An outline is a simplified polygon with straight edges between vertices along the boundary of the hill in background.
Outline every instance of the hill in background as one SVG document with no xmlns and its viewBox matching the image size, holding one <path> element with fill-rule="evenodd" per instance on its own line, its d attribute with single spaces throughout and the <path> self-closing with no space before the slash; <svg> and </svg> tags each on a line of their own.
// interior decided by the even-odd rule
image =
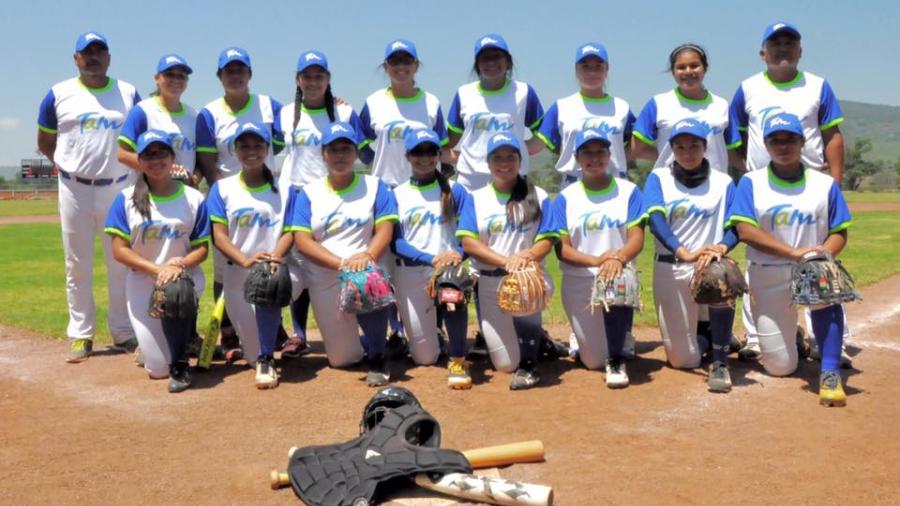
<svg viewBox="0 0 900 506">
<path fill-rule="evenodd" d="M 884 160 L 892 163 L 900 157 L 900 107 L 872 104 L 850 101 L 840 101 L 845 120 L 840 128 L 848 140 L 847 145 L 848 149 L 857 138 L 868 138 L 872 143 L 873 148 L 868 158 L 872 160 Z"/>
</svg>

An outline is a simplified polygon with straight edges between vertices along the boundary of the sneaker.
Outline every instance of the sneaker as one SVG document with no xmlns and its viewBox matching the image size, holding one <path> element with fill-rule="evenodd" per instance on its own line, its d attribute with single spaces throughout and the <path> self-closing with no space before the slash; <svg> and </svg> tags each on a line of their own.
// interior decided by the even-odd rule
<svg viewBox="0 0 900 506">
<path fill-rule="evenodd" d="M 731 338 L 729 344 L 729 354 L 734 353 L 738 353 L 744 346 L 740 339 L 738 339 L 736 335 L 732 333 Z"/>
<path fill-rule="evenodd" d="M 144 367 L 145 363 L 144 355 L 143 352 L 141 348 L 137 348 L 134 353 L 133 357 L 135 364 L 139 367 Z"/>
<path fill-rule="evenodd" d="M 244 358 L 243 351 L 241 348 L 233 348 L 225 350 L 225 360 L 227 364 L 232 364 Z"/>
<path fill-rule="evenodd" d="M 255 380 L 257 389 L 269 389 L 277 387 L 278 383 L 278 374 L 275 367 L 274 359 L 270 357 L 262 357 L 257 361 L 256 368 L 256 373 Z"/>
<path fill-rule="evenodd" d="M 577 337 L 574 333 L 570 333 L 569 340 L 569 356 L 574 358 L 578 358 L 579 352 L 579 347 Z"/>
<path fill-rule="evenodd" d="M 732 387 L 732 384 L 728 367 L 724 362 L 715 361 L 710 366 L 708 380 L 708 390 L 711 392 L 722 393 L 726 393 L 730 391 Z"/>
<path fill-rule="evenodd" d="M 283 325 L 279 325 L 276 340 L 275 351 L 283 351 L 283 346 L 290 338 L 285 330 Z"/>
<path fill-rule="evenodd" d="M 65 362 L 72 363 L 79 363 L 88 359 L 92 352 L 92 340 L 88 338 L 73 339 L 70 345 L 70 349 Z"/>
<path fill-rule="evenodd" d="M 448 367 L 448 386 L 453 389 L 470 389 L 472 385 L 472 380 L 469 374 L 469 365 L 464 358 L 453 358 L 449 360 Z"/>
<path fill-rule="evenodd" d="M 540 381 L 540 377 L 537 372 L 522 368 L 518 368 L 509 386 L 510 390 L 522 390 L 529 389 L 537 385 Z"/>
<path fill-rule="evenodd" d="M 369 360 L 366 380 L 368 387 L 378 387 L 386 385 L 390 382 L 390 373 L 384 358 Z"/>
<path fill-rule="evenodd" d="M 111 346 L 112 349 L 118 352 L 131 354 L 135 353 L 139 346 L 138 342 L 136 338 L 133 337 L 121 343 L 113 343 Z"/>
<path fill-rule="evenodd" d="M 555 360 L 561 358 L 570 356 L 568 346 L 564 343 L 553 340 L 547 332 L 548 331 L 542 329 L 542 335 L 540 339 L 540 351 L 541 357 L 551 360 Z"/>
<path fill-rule="evenodd" d="M 846 395 L 842 387 L 840 374 L 835 371 L 826 371 L 821 373 L 819 382 L 820 386 L 819 396 L 821 405 L 830 406 L 842 407 L 846 405 Z"/>
<path fill-rule="evenodd" d="M 627 360 L 633 360 L 636 356 L 636 343 L 634 335 L 630 332 L 626 332 L 625 340 L 622 351 L 622 357 Z"/>
<path fill-rule="evenodd" d="M 629 384 L 629 380 L 623 359 L 619 358 L 612 358 L 607 360 L 606 369 L 606 383 L 608 388 L 626 388 Z"/>
<path fill-rule="evenodd" d="M 488 352 L 485 339 L 483 334 L 480 330 L 475 333 L 474 342 L 472 347 L 468 353 L 468 358 L 473 359 L 477 359 L 484 358 L 488 356 Z"/>
<path fill-rule="evenodd" d="M 309 347 L 305 339 L 301 339 L 297 334 L 293 334 L 283 345 L 281 349 L 282 353 L 282 358 L 296 358 L 309 353 Z"/>
<path fill-rule="evenodd" d="M 170 373 L 169 377 L 168 390 L 171 393 L 176 393 L 184 391 L 190 387 L 192 380 L 189 363 L 178 363 L 172 365 L 170 368 Z"/>
<path fill-rule="evenodd" d="M 738 356 L 740 360 L 746 361 L 757 360 L 761 357 L 761 350 L 758 342 L 748 340 L 742 349 L 738 351 Z"/>
<path fill-rule="evenodd" d="M 386 355 L 390 358 L 397 360 L 405 358 L 409 353 L 409 343 L 406 337 L 397 332 L 392 332 L 388 338 L 386 346 Z"/>
</svg>

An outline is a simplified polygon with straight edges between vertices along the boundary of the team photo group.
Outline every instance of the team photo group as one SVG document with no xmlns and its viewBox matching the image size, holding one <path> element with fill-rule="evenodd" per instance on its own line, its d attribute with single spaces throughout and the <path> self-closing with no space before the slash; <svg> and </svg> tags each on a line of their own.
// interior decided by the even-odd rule
<svg viewBox="0 0 900 506">
<path fill-rule="evenodd" d="M 390 85 L 372 92 L 358 110 L 333 93 L 327 55 L 313 48 L 298 53 L 295 100 L 287 105 L 249 90 L 254 70 L 247 50 L 230 46 L 219 54 L 216 73 L 224 94 L 197 110 L 181 101 L 194 69 L 177 53 L 161 55 L 153 76 L 157 90 L 143 99 L 133 85 L 109 76 L 111 43 L 100 32 L 84 32 L 75 43 L 76 77 L 54 84 L 39 106 L 37 146 L 57 167 L 68 308 L 69 363 L 84 362 L 92 353 L 97 324 L 92 282 L 95 237 L 100 234 L 108 277 L 108 322 L 114 348 L 133 354 L 152 379 L 166 379 L 170 393 L 189 389 L 199 345 L 197 313 L 200 298 L 211 291 L 222 319 L 219 356 L 229 363 L 244 361 L 255 369 L 255 386 L 266 390 L 280 383 L 276 357 L 299 360 L 311 350 L 306 336 L 311 309 L 330 367 L 365 367 L 367 384 L 376 388 L 391 382 L 389 359 L 432 365 L 446 358 L 449 388 L 471 389 L 469 334 L 514 391 L 540 384 L 539 359 L 571 353 L 586 369 L 604 371 L 608 388 L 628 387 L 627 361 L 635 359 L 632 325 L 642 292 L 635 261 L 640 254 L 651 255 L 653 300 L 667 361 L 672 368 L 695 369 L 706 363 L 710 392 L 730 392 L 729 354 L 759 362 L 769 376 L 791 376 L 806 352 L 821 361 L 818 395 L 823 406 L 846 405 L 840 369 L 850 365 L 842 346 L 848 333 L 843 303 L 859 297 L 837 257 L 847 245 L 851 215 L 840 188 L 844 153 L 841 106 L 826 79 L 797 68 L 803 53 L 799 28 L 783 21 L 765 28 L 760 43 L 761 68 L 750 70 L 729 101 L 703 86 L 709 63 L 705 48 L 688 42 L 672 49 L 667 61 L 676 87 L 653 96 L 639 111 L 606 91 L 611 57 L 598 41 L 573 47 L 577 91 L 546 106 L 532 86 L 514 78 L 513 50 L 499 33 L 477 38 L 472 55 L 473 82 L 460 85 L 447 107 L 415 81 L 420 62 L 414 41 L 397 38 L 385 46 L 382 68 Z M 552 297 L 560 297 L 571 329 L 570 349 L 548 338 L 541 315 Z M 558 156 L 559 188 L 540 188 L 528 176 L 530 159 L 544 149 Z M 628 179 L 627 162 L 642 159 L 655 163 L 642 187 Z M 747 245 L 745 271 L 727 255 L 740 243 Z M 554 280 L 543 268 L 548 255 L 557 256 L 562 277 Z M 746 338 L 739 342 L 733 331 L 738 303 Z M 205 279 L 202 264 L 211 256 L 213 280 Z M 653 251 L 643 251 L 647 230 L 653 235 Z"/>
</svg>

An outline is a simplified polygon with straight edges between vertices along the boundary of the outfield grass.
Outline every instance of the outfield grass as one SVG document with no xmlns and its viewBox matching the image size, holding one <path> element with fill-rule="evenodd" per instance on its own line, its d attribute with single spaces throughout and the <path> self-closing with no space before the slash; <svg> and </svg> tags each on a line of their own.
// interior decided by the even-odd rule
<svg viewBox="0 0 900 506">
<path fill-rule="evenodd" d="M 900 192 L 895 191 L 889 192 L 869 192 L 845 191 L 844 193 L 846 200 L 850 203 L 900 203 Z"/>
<path fill-rule="evenodd" d="M 34 200 L 0 200 L 0 217 L 17 216 L 44 215 L 58 214 L 58 201 L 55 199 L 38 199 Z"/>
<path fill-rule="evenodd" d="M 7 247 L 0 249 L 0 265 L 4 266 L 4 275 L 0 277 L 0 323 L 27 329 L 56 338 L 64 338 L 67 321 L 67 308 L 64 289 L 65 279 L 59 224 L 0 225 L 0 242 Z M 856 279 L 859 286 L 868 285 L 900 271 L 900 213 L 879 211 L 856 213 L 850 235 L 850 246 L 842 256 L 844 263 Z M 644 312 L 637 314 L 636 320 L 638 324 L 656 325 L 652 288 L 652 241 L 648 232 L 646 246 L 638 261 L 643 285 Z M 98 342 L 108 341 L 109 337 L 105 322 L 108 299 L 106 292 L 106 274 L 99 241 L 95 253 L 94 291 L 98 310 Z M 545 314 L 546 322 L 565 323 L 566 319 L 559 294 L 560 273 L 556 259 L 551 255 L 547 262 L 547 269 L 555 282 L 556 292 Z M 208 292 L 203 298 L 199 322 L 206 322 L 212 305 L 212 296 Z M 208 288 L 212 285 L 211 260 L 204 264 Z M 734 254 L 735 258 L 743 263 L 743 245 Z"/>
</svg>

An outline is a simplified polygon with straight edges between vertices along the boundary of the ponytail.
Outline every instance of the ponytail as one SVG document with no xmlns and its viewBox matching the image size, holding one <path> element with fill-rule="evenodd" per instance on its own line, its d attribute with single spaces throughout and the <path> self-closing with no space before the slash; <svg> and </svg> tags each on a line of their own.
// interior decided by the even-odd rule
<svg viewBox="0 0 900 506">
<path fill-rule="evenodd" d="M 507 220 L 512 226 L 517 226 L 540 221 L 542 217 L 541 205 L 538 200 L 536 190 L 533 184 L 528 180 L 527 176 L 518 175 L 515 185 L 513 186 L 509 200 L 506 205 L 507 216 Z"/>
<path fill-rule="evenodd" d="M 441 171 L 436 169 L 434 172 L 441 191 L 441 213 L 443 218 L 448 222 L 456 219 L 456 204 L 450 184 L 447 178 Z"/>
<path fill-rule="evenodd" d="M 325 105 L 329 120 L 332 123 L 336 121 L 335 116 L 335 100 L 332 91 L 330 81 L 325 93 Z"/>
<path fill-rule="evenodd" d="M 146 174 L 142 174 L 135 183 L 132 198 L 132 203 L 134 207 L 145 220 L 151 220 L 150 199 L 150 192 L 149 185 Z"/>
<path fill-rule="evenodd" d="M 302 111 L 302 102 L 303 94 L 302 90 L 298 84 L 296 90 L 294 106 L 294 117 L 292 129 L 291 134 L 291 141 L 293 144 L 293 133 L 296 128 L 300 118 Z"/>
<path fill-rule="evenodd" d="M 268 167 L 268 166 L 264 164 L 262 170 L 262 174 L 264 179 L 270 186 L 274 194 L 278 194 L 278 189 L 276 185 L 272 171 Z"/>
</svg>

